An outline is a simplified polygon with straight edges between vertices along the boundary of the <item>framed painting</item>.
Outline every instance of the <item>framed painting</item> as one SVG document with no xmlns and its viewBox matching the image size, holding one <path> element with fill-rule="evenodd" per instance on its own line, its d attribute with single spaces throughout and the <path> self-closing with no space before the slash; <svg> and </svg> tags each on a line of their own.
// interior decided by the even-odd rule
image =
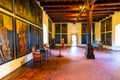
<svg viewBox="0 0 120 80">
<path fill-rule="evenodd" d="M 13 38 L 14 40 L 13 35 L 13 23 L 12 25 L 13 21 L 12 23 L 12 17 L 2 13 L 0 13 L 0 64 L 2 64 L 6 62 L 10 61 L 14 59 L 14 45 L 13 41 L 14 43 Z"/>
<path fill-rule="evenodd" d="M 49 33 L 49 44 L 52 44 L 52 35 L 53 34 Z"/>
<path fill-rule="evenodd" d="M 29 4 L 30 10 L 30 14 L 31 12 L 30 19 L 31 21 L 36 24 L 38 23 L 38 13 L 37 15 L 38 11 L 38 7 L 37 3 L 33 0 L 29 0 L 29 2 L 30 6 Z M 40 17 L 40 16 L 39 15 L 39 17 Z"/>
<path fill-rule="evenodd" d="M 21 17 L 29 20 L 30 18 L 29 4 L 29 0 L 14 0 L 15 6 L 15 14 L 16 14 Z"/>
<path fill-rule="evenodd" d="M 56 44 L 60 44 L 61 43 L 61 39 L 60 34 L 55 34 L 55 42 Z"/>
<path fill-rule="evenodd" d="M 48 19 L 48 25 L 49 27 L 48 28 L 49 32 L 52 32 L 52 23 L 50 19 Z"/>
<path fill-rule="evenodd" d="M 39 41 L 40 45 L 39 43 L 41 49 L 42 47 L 43 49 L 43 29 L 39 29 Z"/>
<path fill-rule="evenodd" d="M 84 33 L 87 33 L 87 23 L 82 23 L 82 31 L 80 32 Z"/>
<path fill-rule="evenodd" d="M 106 33 L 106 43 L 105 44 L 109 46 L 113 45 L 112 44 L 112 33 L 110 32 L 108 33 Z"/>
<path fill-rule="evenodd" d="M 61 29 L 62 33 L 67 33 L 67 24 L 62 24 L 62 31 Z"/>
<path fill-rule="evenodd" d="M 0 0 L 0 6 L 10 11 L 13 11 L 13 0 Z"/>
<path fill-rule="evenodd" d="M 101 41 L 104 45 L 105 43 L 105 39 L 106 41 L 105 34 L 106 33 L 102 33 L 101 36 Z"/>
<path fill-rule="evenodd" d="M 108 18 L 106 21 L 106 31 L 112 31 L 112 18 Z"/>
<path fill-rule="evenodd" d="M 102 21 L 101 24 L 101 32 L 105 32 L 105 21 Z"/>
<path fill-rule="evenodd" d="M 60 24 L 55 24 L 55 33 L 60 33 Z"/>
<path fill-rule="evenodd" d="M 87 34 L 82 34 L 81 38 L 82 36 L 81 43 L 83 44 L 87 44 L 87 40 L 86 40 L 87 38 Z"/>
<path fill-rule="evenodd" d="M 32 47 L 35 46 L 37 50 L 38 48 L 39 50 L 39 28 L 36 27 L 32 25 L 30 27 L 30 50 L 32 50 Z"/>
<path fill-rule="evenodd" d="M 95 23 L 93 23 L 92 26 L 92 33 L 95 33 Z"/>
<path fill-rule="evenodd" d="M 62 34 L 62 39 L 64 39 L 64 43 L 67 44 L 67 39 L 68 41 L 67 34 Z"/>
<path fill-rule="evenodd" d="M 43 12 L 41 8 L 39 6 L 38 9 L 38 27 L 39 25 L 42 29 L 43 28 L 43 24 L 42 26 L 43 20 Z"/>
<path fill-rule="evenodd" d="M 15 35 L 16 39 L 16 49 L 17 57 L 20 57 L 30 52 L 30 44 L 29 46 L 30 43 L 29 38 L 30 40 L 30 35 L 29 37 L 30 31 L 30 25 L 29 24 L 17 19 L 16 20 L 16 37 Z"/>
</svg>

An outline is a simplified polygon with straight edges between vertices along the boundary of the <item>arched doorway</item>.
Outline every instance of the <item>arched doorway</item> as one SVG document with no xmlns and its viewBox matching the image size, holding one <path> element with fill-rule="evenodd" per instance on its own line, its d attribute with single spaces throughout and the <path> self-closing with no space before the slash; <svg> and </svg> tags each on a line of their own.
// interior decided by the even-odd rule
<svg viewBox="0 0 120 80">
<path fill-rule="evenodd" d="M 76 34 L 72 34 L 72 46 L 77 46 L 77 35 Z"/>
</svg>

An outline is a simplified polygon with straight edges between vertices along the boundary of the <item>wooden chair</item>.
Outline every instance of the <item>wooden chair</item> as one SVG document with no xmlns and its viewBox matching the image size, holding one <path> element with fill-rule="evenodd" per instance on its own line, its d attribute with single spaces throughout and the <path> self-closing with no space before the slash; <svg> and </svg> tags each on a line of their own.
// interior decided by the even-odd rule
<svg viewBox="0 0 120 80">
<path fill-rule="evenodd" d="M 41 64 L 42 57 L 40 53 L 41 52 L 36 52 L 36 50 L 34 46 L 32 48 L 33 60 L 35 62 L 40 62 Z"/>
</svg>

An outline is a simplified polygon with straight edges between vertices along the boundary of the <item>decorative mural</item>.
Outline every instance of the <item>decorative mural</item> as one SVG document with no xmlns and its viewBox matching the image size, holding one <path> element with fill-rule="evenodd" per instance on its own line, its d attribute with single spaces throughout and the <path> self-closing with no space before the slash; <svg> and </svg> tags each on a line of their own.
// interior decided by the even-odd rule
<svg viewBox="0 0 120 80">
<path fill-rule="evenodd" d="M 13 53 L 15 52 L 12 50 L 14 50 L 13 45 L 13 30 L 12 21 L 12 17 L 4 14 L 0 13 L 0 64 L 2 64 L 11 60 L 14 59 Z"/>
</svg>

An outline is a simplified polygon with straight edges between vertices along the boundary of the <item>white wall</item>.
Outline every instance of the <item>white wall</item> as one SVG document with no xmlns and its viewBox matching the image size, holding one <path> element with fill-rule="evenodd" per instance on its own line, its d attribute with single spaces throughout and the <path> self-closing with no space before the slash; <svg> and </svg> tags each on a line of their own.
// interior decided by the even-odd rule
<svg viewBox="0 0 120 80">
<path fill-rule="evenodd" d="M 71 46 L 72 44 L 72 34 L 76 34 L 77 36 L 77 45 L 78 47 L 81 43 L 81 34 L 80 36 L 81 32 L 81 23 L 75 23 L 77 24 L 69 23 L 68 24 L 68 46 Z"/>
<path fill-rule="evenodd" d="M 115 50 L 120 50 L 120 47 L 115 46 L 115 26 L 119 24 L 120 24 L 120 12 L 116 12 L 112 17 L 112 49 Z"/>
<path fill-rule="evenodd" d="M 48 33 L 48 17 L 47 14 L 43 11 L 43 26 L 46 26 L 47 29 L 47 31 L 46 31 Z M 46 40 L 47 42 L 44 43 L 48 43 L 49 42 L 48 39 L 50 39 L 48 38 L 49 37 L 48 34 L 46 34 L 47 37 L 46 37 Z M 44 39 L 43 39 L 44 40 Z M 43 42 L 44 42 L 44 41 Z"/>
<path fill-rule="evenodd" d="M 31 53 L 27 55 L 17 59 L 15 59 L 9 62 L 2 65 L 0 65 L 0 79 L 4 77 L 5 76 L 18 68 L 24 64 L 32 59 L 32 53 Z"/>
</svg>

